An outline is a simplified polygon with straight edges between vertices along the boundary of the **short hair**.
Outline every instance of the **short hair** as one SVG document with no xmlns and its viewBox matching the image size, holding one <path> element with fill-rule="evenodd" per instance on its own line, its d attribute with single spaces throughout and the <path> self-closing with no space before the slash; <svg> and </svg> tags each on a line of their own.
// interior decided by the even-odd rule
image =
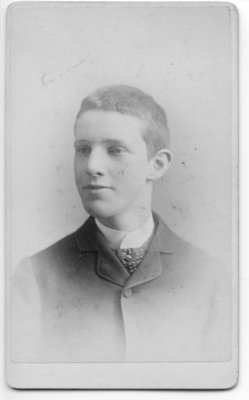
<svg viewBox="0 0 249 400">
<path fill-rule="evenodd" d="M 82 114 L 88 111 L 112 111 L 133 116 L 138 118 L 146 123 L 146 127 L 143 136 L 148 150 L 149 156 L 155 155 L 160 149 L 169 147 L 169 132 L 166 114 L 162 107 L 158 104 L 155 101 L 152 97 L 141 90 L 131 86 L 125 85 L 110 85 L 98 89 L 83 99 L 81 106 L 76 118 L 76 122 Z"/>
</svg>

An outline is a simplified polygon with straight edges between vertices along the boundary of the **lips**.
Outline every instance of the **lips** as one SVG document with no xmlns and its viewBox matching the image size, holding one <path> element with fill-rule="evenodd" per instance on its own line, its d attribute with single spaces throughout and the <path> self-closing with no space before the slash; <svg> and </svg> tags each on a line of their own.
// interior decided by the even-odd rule
<svg viewBox="0 0 249 400">
<path fill-rule="evenodd" d="M 91 184 L 86 186 L 85 185 L 84 189 L 93 190 L 109 189 L 110 189 L 112 188 L 107 186 L 101 185 Z"/>
<path fill-rule="evenodd" d="M 110 191 L 108 190 L 112 190 L 112 188 L 108 186 L 96 184 L 91 184 L 83 187 L 84 190 L 89 193 L 94 195 L 104 193 Z"/>
</svg>

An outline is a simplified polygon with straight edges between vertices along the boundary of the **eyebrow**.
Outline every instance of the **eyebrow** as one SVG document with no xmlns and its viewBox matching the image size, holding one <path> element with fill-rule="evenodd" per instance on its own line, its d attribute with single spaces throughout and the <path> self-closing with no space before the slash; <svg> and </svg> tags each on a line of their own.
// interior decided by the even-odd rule
<svg viewBox="0 0 249 400">
<path fill-rule="evenodd" d="M 81 144 L 86 144 L 86 143 L 90 144 L 91 142 L 87 140 L 81 139 L 76 140 L 74 142 L 74 146 Z"/>
<path fill-rule="evenodd" d="M 102 143 L 112 145 L 114 145 L 129 146 L 129 143 L 127 143 L 121 140 L 115 139 L 106 139 L 105 141 L 104 139 Z M 89 140 L 83 139 L 79 139 L 74 142 L 74 146 L 76 146 L 82 144 L 89 144 L 93 143 Z"/>
</svg>

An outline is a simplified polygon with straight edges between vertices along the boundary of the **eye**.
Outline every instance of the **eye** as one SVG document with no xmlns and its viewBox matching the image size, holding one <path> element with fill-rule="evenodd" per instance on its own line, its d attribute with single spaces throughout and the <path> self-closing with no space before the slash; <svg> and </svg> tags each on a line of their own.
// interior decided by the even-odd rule
<svg viewBox="0 0 249 400">
<path fill-rule="evenodd" d="M 120 155 L 125 152 L 127 151 L 124 147 L 120 146 L 118 146 L 114 145 L 116 146 L 111 146 L 108 150 L 109 153 L 113 155 Z"/>
<path fill-rule="evenodd" d="M 91 148 L 90 147 L 85 145 L 80 145 L 82 146 L 77 146 L 76 149 L 76 153 L 83 154 L 81 155 L 86 155 L 90 154 L 91 150 Z"/>
</svg>

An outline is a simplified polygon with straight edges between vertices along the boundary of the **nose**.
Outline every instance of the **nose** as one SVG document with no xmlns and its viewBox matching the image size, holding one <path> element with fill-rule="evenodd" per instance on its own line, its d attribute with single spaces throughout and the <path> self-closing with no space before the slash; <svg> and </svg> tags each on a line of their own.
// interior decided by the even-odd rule
<svg viewBox="0 0 249 400">
<path fill-rule="evenodd" d="M 104 175 L 105 169 L 105 158 L 103 152 L 99 149 L 92 149 L 92 150 L 87 159 L 86 171 L 88 175 Z"/>
</svg>

